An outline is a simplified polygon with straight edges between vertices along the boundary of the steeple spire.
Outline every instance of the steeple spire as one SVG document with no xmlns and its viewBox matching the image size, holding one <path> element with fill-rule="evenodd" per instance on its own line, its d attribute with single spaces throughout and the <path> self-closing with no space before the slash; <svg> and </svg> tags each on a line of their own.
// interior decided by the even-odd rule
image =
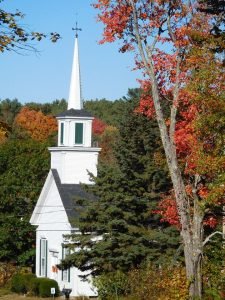
<svg viewBox="0 0 225 300">
<path fill-rule="evenodd" d="M 79 59 L 78 40 L 78 31 L 81 31 L 81 29 L 77 27 L 77 22 L 76 24 L 76 28 L 74 28 L 72 29 L 76 31 L 75 38 L 74 54 L 71 76 L 70 88 L 69 95 L 68 106 L 68 110 L 71 109 L 75 109 L 79 110 L 83 108 L 83 105 L 81 95 L 81 91 L 80 72 Z"/>
</svg>

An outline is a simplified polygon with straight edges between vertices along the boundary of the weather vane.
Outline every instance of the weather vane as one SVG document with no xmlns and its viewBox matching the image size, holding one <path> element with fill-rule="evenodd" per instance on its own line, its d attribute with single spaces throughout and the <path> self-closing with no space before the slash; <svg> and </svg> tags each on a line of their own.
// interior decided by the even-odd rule
<svg viewBox="0 0 225 300">
<path fill-rule="evenodd" d="M 82 29 L 80 28 L 78 28 L 77 23 L 76 21 L 76 27 L 71 29 L 74 30 L 76 33 L 75 37 L 77 38 L 78 36 L 78 31 L 82 31 Z"/>
</svg>

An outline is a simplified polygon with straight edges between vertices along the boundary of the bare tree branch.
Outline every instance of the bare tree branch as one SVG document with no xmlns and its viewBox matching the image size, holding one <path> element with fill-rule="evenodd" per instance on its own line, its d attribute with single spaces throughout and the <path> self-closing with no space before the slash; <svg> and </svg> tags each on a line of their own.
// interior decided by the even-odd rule
<svg viewBox="0 0 225 300">
<path fill-rule="evenodd" d="M 211 234 L 204 240 L 203 245 L 204 246 L 207 244 L 214 235 L 219 234 L 223 236 L 223 233 L 219 231 L 216 231 Z"/>
</svg>

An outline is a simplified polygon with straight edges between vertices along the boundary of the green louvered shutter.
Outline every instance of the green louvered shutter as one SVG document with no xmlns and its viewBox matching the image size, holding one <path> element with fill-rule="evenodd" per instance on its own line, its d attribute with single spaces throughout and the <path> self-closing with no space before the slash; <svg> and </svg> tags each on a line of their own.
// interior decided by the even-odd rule
<svg viewBox="0 0 225 300">
<path fill-rule="evenodd" d="M 70 267 L 68 270 L 68 282 L 70 282 Z"/>
<path fill-rule="evenodd" d="M 83 144 L 83 123 L 75 123 L 75 144 Z"/>
<path fill-rule="evenodd" d="M 60 126 L 60 144 L 63 145 L 64 143 L 64 123 L 61 123 Z"/>
</svg>

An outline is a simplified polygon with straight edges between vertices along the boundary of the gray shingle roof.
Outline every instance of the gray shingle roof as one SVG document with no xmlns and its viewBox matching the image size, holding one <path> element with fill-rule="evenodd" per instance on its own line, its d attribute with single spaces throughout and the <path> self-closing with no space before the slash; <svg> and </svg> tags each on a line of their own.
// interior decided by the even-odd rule
<svg viewBox="0 0 225 300">
<path fill-rule="evenodd" d="M 82 184 L 62 184 L 58 173 L 56 169 L 51 169 L 54 179 L 60 195 L 62 201 L 69 220 L 71 222 L 78 219 L 80 213 L 83 209 L 80 205 L 76 204 L 76 200 L 81 199 L 89 200 L 91 201 L 96 200 L 95 196 L 85 191 Z"/>
<path fill-rule="evenodd" d="M 70 109 L 57 115 L 56 117 L 93 117 L 91 113 L 84 110 L 85 109 L 78 110 L 74 109 Z"/>
</svg>

